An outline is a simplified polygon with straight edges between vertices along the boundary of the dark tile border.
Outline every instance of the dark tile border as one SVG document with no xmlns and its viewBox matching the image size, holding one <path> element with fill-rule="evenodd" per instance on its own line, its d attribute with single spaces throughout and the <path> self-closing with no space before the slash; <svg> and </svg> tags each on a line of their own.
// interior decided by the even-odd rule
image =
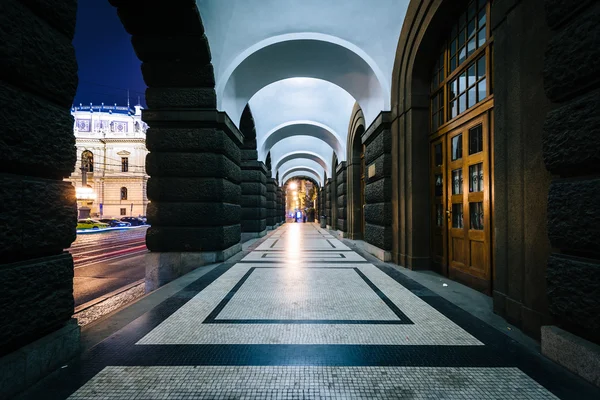
<svg viewBox="0 0 600 400">
<path fill-rule="evenodd" d="M 310 269 L 322 269 L 326 270 L 335 269 L 345 269 L 352 270 L 358 274 L 363 280 L 378 296 L 398 318 L 398 320 L 357 320 L 307 319 L 303 320 L 281 319 L 218 319 L 218 316 L 248 279 L 256 269 L 285 269 L 285 267 L 275 267 L 261 266 L 259 267 L 251 267 L 231 290 L 227 294 L 203 322 L 203 324 L 308 324 L 342 324 L 385 325 L 414 324 L 387 296 L 356 267 L 302 267 Z"/>
<path fill-rule="evenodd" d="M 480 341 L 485 346 L 412 346 L 408 337 L 406 345 L 134 345 L 142 338 L 197 294 L 227 271 L 249 252 L 244 252 L 232 262 L 223 263 L 82 355 L 66 368 L 61 369 L 18 399 L 64 399 L 86 383 L 105 367 L 113 365 L 132 366 L 221 365 L 293 365 L 361 366 L 495 367 L 517 367 L 560 399 L 600 399 L 600 389 L 517 342 L 411 279 L 402 274 L 390 265 L 380 262 L 360 249 L 348 247 L 365 258 L 366 262 L 343 262 L 347 264 L 371 263 Z M 257 245 L 270 237 L 266 235 Z"/>
</svg>

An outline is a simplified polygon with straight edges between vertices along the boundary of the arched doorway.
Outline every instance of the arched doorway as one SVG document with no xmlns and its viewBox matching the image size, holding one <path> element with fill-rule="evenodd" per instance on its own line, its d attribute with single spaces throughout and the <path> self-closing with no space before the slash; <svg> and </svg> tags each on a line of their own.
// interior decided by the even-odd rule
<svg viewBox="0 0 600 400">
<path fill-rule="evenodd" d="M 364 206 L 365 204 L 365 158 L 364 160 L 365 147 L 362 142 L 361 137 L 365 130 L 365 123 L 362 111 L 357 103 L 354 108 L 351 121 L 349 127 L 347 148 L 348 152 L 347 159 L 348 165 L 347 169 L 348 173 L 348 234 L 351 239 L 363 239 L 365 230 Z"/>
</svg>

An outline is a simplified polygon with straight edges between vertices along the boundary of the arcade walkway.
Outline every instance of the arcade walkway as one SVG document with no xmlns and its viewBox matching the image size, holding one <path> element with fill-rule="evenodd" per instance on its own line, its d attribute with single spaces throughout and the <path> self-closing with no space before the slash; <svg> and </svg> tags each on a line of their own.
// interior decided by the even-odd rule
<svg viewBox="0 0 600 400">
<path fill-rule="evenodd" d="M 600 398 L 597 390 L 422 286 L 390 266 L 358 253 L 316 225 L 288 223 L 278 229 L 232 261 L 219 265 L 82 355 L 80 360 L 65 367 L 27 394 L 26 398 L 63 399 L 321 399 L 415 399 L 501 399 Z"/>
</svg>

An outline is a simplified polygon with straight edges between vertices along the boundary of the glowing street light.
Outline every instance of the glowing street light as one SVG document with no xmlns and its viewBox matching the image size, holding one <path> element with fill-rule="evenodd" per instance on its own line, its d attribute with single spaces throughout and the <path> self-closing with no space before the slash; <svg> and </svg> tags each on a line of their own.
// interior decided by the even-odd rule
<svg viewBox="0 0 600 400">
<path fill-rule="evenodd" d="M 77 187 L 76 190 L 76 199 L 79 201 L 85 201 L 92 202 L 97 199 L 96 198 L 96 194 L 92 188 L 90 187 Z"/>
<path fill-rule="evenodd" d="M 297 189 L 297 184 L 294 180 L 294 182 L 292 182 L 289 184 L 289 188 L 293 190 Z"/>
</svg>

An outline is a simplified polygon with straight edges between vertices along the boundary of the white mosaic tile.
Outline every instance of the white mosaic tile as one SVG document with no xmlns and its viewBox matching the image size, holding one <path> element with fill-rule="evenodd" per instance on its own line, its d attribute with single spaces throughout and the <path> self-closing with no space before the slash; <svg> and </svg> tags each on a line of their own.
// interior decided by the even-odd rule
<svg viewBox="0 0 600 400">
<path fill-rule="evenodd" d="M 313 251 L 290 250 L 288 251 L 255 251 L 251 252 L 240 261 L 265 262 L 278 262 L 286 264 L 301 264 L 307 262 L 327 262 L 331 261 L 336 262 L 348 262 L 365 261 L 367 260 L 355 252 L 351 251 L 329 251 L 325 252 Z"/>
<path fill-rule="evenodd" d="M 477 400 L 500 399 L 556 399 L 556 397 L 517 368 L 392 367 L 335 367 L 313 366 L 214 366 L 132 367 L 111 366 L 105 368 L 68 398 L 75 400 L 99 399 L 114 400 L 128 399 L 169 400 L 198 399 L 378 399 L 467 399 Z"/>
<path fill-rule="evenodd" d="M 337 239 L 318 238 L 302 237 L 301 239 L 292 237 L 280 238 L 268 238 L 256 248 L 257 251 L 266 250 L 287 250 L 293 247 L 300 248 L 304 251 L 319 250 L 350 250 L 350 248 Z"/>
<path fill-rule="evenodd" d="M 399 320 L 398 317 L 352 268 L 345 269 L 323 268 L 256 268 L 224 309 L 218 314 L 217 319 L 231 319 L 306 320 Z M 343 286 L 337 283 L 344 282 Z"/>
<path fill-rule="evenodd" d="M 342 264 L 310 263 L 305 266 L 331 268 L 340 266 L 357 267 L 401 310 L 412 320 L 415 324 L 397 325 L 332 324 L 202 324 L 205 319 L 240 280 L 251 267 L 259 267 L 265 264 L 238 263 L 211 284 L 139 341 L 138 344 L 318 344 L 445 345 L 483 345 L 479 341 L 418 297 L 371 264 Z M 364 292 L 351 293 L 358 308 L 354 310 L 364 316 L 369 312 L 371 297 L 364 297 Z M 329 315 L 338 317 L 333 319 L 343 319 L 350 311 L 341 306 L 336 315 L 335 309 L 328 311 Z M 298 276 L 294 269 L 303 269 L 303 265 L 282 265 L 292 276 Z M 333 284 L 342 291 L 346 283 L 344 278 Z M 247 308 L 247 319 L 257 314 Z M 235 314 L 242 318 L 244 313 L 240 312 Z M 264 289 L 258 286 L 254 289 L 259 291 Z M 279 264 L 268 264 L 275 267 Z"/>
</svg>

